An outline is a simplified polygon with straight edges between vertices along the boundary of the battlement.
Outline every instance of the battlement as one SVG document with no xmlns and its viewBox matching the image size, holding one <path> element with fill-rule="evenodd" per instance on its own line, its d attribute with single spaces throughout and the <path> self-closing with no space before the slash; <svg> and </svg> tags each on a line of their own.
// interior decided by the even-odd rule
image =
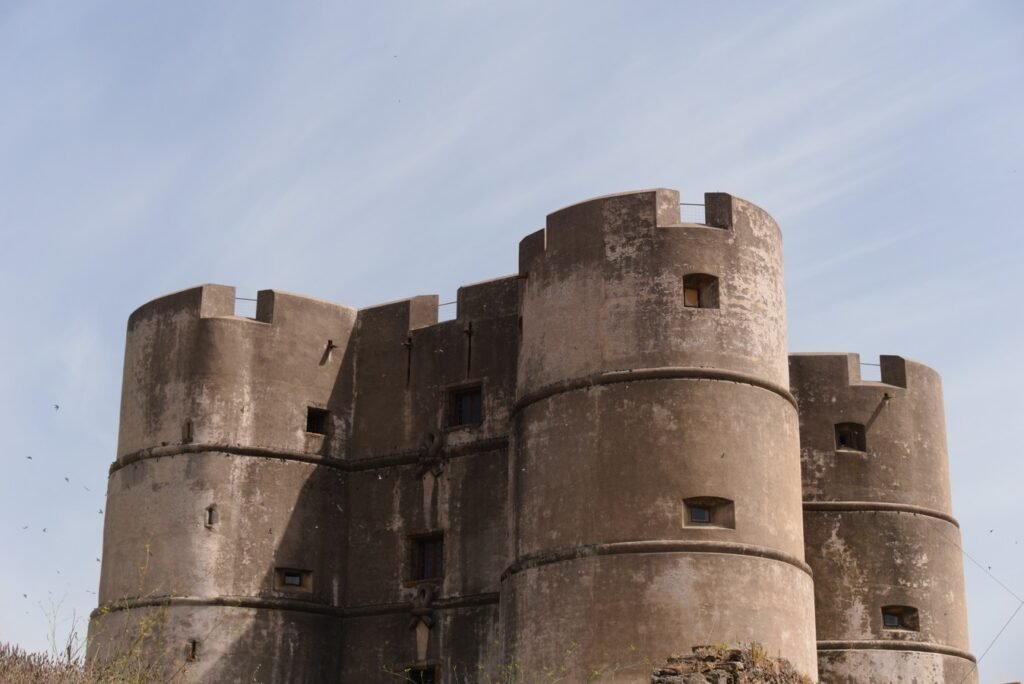
<svg viewBox="0 0 1024 684">
<path fill-rule="evenodd" d="M 236 287 L 217 284 L 204 284 L 195 287 L 175 292 L 152 300 L 136 309 L 129 317 L 128 329 L 131 333 L 141 321 L 157 316 L 180 315 L 195 319 L 227 318 L 258 323 L 287 325 L 301 323 L 309 314 L 310 309 L 321 312 L 332 310 L 354 311 L 354 309 L 322 299 L 271 289 L 258 291 L 256 301 L 256 314 L 254 318 L 236 315 Z"/>
<path fill-rule="evenodd" d="M 256 319 L 235 315 L 235 287 L 207 284 L 158 298 L 137 309 L 129 319 L 126 345 L 118 460 L 130 460 L 137 451 L 187 442 L 279 447 L 299 451 L 322 452 L 325 440 L 281 427 L 282 416 L 293 425 L 304 426 L 307 407 L 324 407 L 331 401 L 356 319 L 356 309 L 314 298 L 273 290 L 262 290 L 257 295 Z"/>
<path fill-rule="evenodd" d="M 740 214 L 752 210 L 767 218 L 767 213 L 750 203 L 726 193 L 704 193 L 705 223 L 688 223 L 680 221 L 680 193 L 674 189 L 658 188 L 653 189 L 601 196 L 565 207 L 548 215 L 545 227 L 525 237 L 520 243 L 520 273 L 527 273 L 531 262 L 544 252 L 585 254 L 594 253 L 608 240 L 621 241 L 622 237 L 655 238 L 659 228 L 712 228 L 731 232 L 738 226 L 749 228 L 746 221 L 740 220 Z"/>
<path fill-rule="evenodd" d="M 416 296 L 364 308 L 357 311 L 362 340 L 375 340 L 387 344 L 387 340 L 400 336 L 402 340 L 410 332 L 437 325 L 443 325 L 450 321 L 438 322 L 439 298 L 437 294 Z M 455 320 L 492 319 L 516 315 L 519 307 L 519 275 L 511 275 L 462 286 L 457 289 Z"/>
<path fill-rule="evenodd" d="M 938 382 L 938 374 L 934 369 L 922 363 L 896 355 L 883 355 L 879 356 L 880 381 L 862 380 L 860 355 L 856 353 L 822 353 L 798 353 L 790 354 L 789 358 L 791 381 L 794 386 L 811 383 L 836 387 L 872 386 L 887 385 L 894 388 L 910 389 L 912 385 L 931 387 Z"/>
</svg>

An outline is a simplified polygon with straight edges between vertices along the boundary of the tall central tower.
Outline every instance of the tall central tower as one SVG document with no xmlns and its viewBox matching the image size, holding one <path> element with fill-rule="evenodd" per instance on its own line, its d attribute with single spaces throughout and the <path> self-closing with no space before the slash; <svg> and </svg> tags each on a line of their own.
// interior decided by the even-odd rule
<svg viewBox="0 0 1024 684">
<path fill-rule="evenodd" d="M 546 227 L 520 242 L 522 334 L 510 457 L 511 563 L 502 580 L 502 616 L 508 659 L 524 672 L 616 670 L 636 679 L 630 665 L 656 661 L 696 644 L 758 642 L 815 678 L 813 588 L 804 556 L 798 415 L 789 390 L 780 231 L 771 217 L 756 206 L 725 194 L 706 194 L 706 224 L 680 224 L 678 192 L 662 189 L 595 198 L 548 215 Z"/>
</svg>

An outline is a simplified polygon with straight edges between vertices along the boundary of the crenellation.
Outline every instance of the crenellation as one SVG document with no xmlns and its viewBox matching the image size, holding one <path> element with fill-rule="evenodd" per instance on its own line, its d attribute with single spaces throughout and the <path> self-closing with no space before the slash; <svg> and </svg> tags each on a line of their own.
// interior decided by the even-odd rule
<svg viewBox="0 0 1024 684">
<path fill-rule="evenodd" d="M 734 221 L 734 216 L 733 197 L 727 193 L 716 192 L 716 193 L 704 193 L 705 217 L 705 221 L 708 226 L 724 229 L 732 229 Z"/>
<path fill-rule="evenodd" d="M 457 292 L 457 318 L 461 320 L 482 319 L 491 319 L 519 315 L 519 275 L 515 274 L 460 287 Z"/>
<path fill-rule="evenodd" d="M 128 323 L 118 450 L 108 484 L 99 602 L 90 622 L 90 659 L 115 659 L 127 633 L 158 623 L 154 636 L 136 655 L 187 681 L 375 682 L 393 673 L 421 681 L 491 680 L 510 668 L 529 682 L 552 669 L 578 679 L 611 662 L 663 662 L 672 654 L 707 643 L 758 643 L 809 678 L 827 681 L 977 681 L 968 642 L 959 536 L 951 505 L 941 381 L 935 370 L 899 356 L 880 356 L 881 382 L 864 381 L 858 354 L 787 354 L 781 232 L 767 211 L 728 193 L 705 193 L 705 224 L 681 223 L 678 191 L 661 188 L 594 198 L 554 212 L 519 244 L 519 273 L 458 288 L 455 318 L 439 322 L 436 294 L 359 309 L 277 290 L 258 291 L 255 319 L 235 315 L 235 288 L 208 284 L 159 298 L 132 312 Z M 647 682 L 650 669 L 623 667 L 608 681 Z"/>
</svg>

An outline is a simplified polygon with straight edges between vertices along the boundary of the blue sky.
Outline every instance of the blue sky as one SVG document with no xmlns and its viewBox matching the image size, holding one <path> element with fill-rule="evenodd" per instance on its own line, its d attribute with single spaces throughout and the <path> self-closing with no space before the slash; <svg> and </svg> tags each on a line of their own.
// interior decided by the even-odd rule
<svg viewBox="0 0 1024 684">
<path fill-rule="evenodd" d="M 677 187 L 688 202 L 717 189 L 746 197 L 773 213 L 785 233 L 790 348 L 795 351 L 859 351 L 867 362 L 886 352 L 917 358 L 937 368 L 944 376 L 954 497 L 967 551 L 985 570 L 966 560 L 972 648 L 980 656 L 1019 603 L 991 576 L 1024 597 L 1024 459 L 1020 458 L 1024 234 L 1018 204 L 1024 196 L 1024 4 L 1017 2 L 698 3 L 662 2 L 106 2 L 0 3 L 0 287 L 0 352 L 8 361 L 0 382 L 0 426 L 5 437 L 5 477 L 0 480 L 0 548 L 10 550 L 0 568 L 0 639 L 44 649 L 54 611 L 62 629 L 95 606 L 107 466 L 115 455 L 124 328 L 129 312 L 152 297 L 206 281 L 235 285 L 241 297 L 271 287 L 360 306 L 433 291 L 450 301 L 458 285 L 515 272 L 518 241 L 556 208 L 599 194 L 655 186 Z M 1024 610 L 981 662 L 984 683 L 1019 678 Z"/>
</svg>

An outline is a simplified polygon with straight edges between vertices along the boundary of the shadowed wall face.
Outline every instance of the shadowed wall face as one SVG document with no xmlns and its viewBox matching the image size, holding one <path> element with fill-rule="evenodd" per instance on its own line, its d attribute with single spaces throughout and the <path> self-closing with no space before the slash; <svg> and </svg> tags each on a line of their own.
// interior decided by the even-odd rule
<svg viewBox="0 0 1024 684">
<path fill-rule="evenodd" d="M 346 353 L 357 315 L 353 309 L 274 291 L 260 292 L 256 320 L 234 316 L 234 288 L 208 285 L 165 297 L 139 308 L 129 319 L 118 458 L 108 484 L 99 608 L 91 624 L 91 657 L 103 661 L 125 656 L 157 663 L 164 671 L 185 669 L 199 677 L 213 676 L 209 669 L 215 661 L 219 681 L 258 671 L 313 680 L 339 664 L 322 649 L 326 637 L 340 645 L 341 572 L 346 522 L 343 472 L 316 464 L 339 458 L 348 439 L 347 408 L 334 400 L 345 381 Z M 316 624 L 316 639 L 298 639 Z M 229 657 L 251 652 L 252 658 Z"/>
</svg>

